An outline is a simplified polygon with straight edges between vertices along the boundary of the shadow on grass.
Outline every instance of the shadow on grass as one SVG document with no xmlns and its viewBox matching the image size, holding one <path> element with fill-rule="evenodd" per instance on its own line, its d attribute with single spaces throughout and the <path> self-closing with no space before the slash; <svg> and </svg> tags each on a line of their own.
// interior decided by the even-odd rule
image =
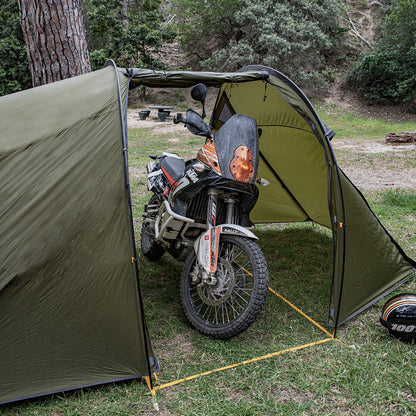
<svg viewBox="0 0 416 416">
<path fill-rule="evenodd" d="M 333 266 L 332 239 L 321 227 L 301 226 L 292 225 L 275 231 L 264 230 L 256 233 L 259 238 L 259 242 L 268 263 L 270 286 L 279 293 L 320 323 L 325 322 L 329 301 Z"/>
<path fill-rule="evenodd" d="M 162 383 L 270 353 L 320 340 L 328 336 L 278 297 L 269 292 L 265 307 L 257 320 L 247 331 L 228 341 L 214 340 L 201 335 L 190 328 L 182 312 L 179 297 L 179 281 L 182 265 L 166 254 L 156 264 L 141 259 L 141 283 L 148 325 L 154 348 L 162 369 Z M 290 227 L 277 230 L 264 230 L 256 231 L 260 245 L 265 255 L 269 270 L 270 286 L 321 325 L 325 326 L 331 284 L 332 266 L 332 239 L 318 227 Z"/>
</svg>

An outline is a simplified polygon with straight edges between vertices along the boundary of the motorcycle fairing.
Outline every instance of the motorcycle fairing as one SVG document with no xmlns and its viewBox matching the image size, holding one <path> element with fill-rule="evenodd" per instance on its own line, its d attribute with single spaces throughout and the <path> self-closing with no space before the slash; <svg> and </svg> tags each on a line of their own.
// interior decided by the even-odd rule
<svg viewBox="0 0 416 416">
<path fill-rule="evenodd" d="M 148 173 L 147 183 L 147 187 L 149 191 L 156 192 L 165 189 L 166 185 L 167 185 L 166 180 L 166 178 L 161 169 L 155 169 L 155 170 Z"/>
<path fill-rule="evenodd" d="M 220 234 L 226 234 L 237 235 L 254 239 L 259 239 L 256 235 L 249 230 L 241 226 L 234 224 L 222 224 L 209 229 L 201 234 L 195 242 L 194 249 L 197 257 L 198 265 L 204 269 L 207 274 L 213 273 L 217 270 L 218 250 L 220 238 Z"/>
<path fill-rule="evenodd" d="M 226 192 L 238 193 L 240 196 L 239 207 L 240 205 L 241 225 L 246 226 L 253 225 L 249 220 L 249 214 L 257 201 L 259 192 L 258 187 L 254 184 L 249 184 L 223 178 L 211 170 L 207 170 L 203 173 L 197 172 L 198 176 L 198 181 L 194 182 L 189 178 L 187 173 L 178 183 L 175 189 L 170 195 L 172 195 L 171 203 L 175 207 L 178 200 L 184 201 L 187 205 L 186 216 L 197 219 L 196 222 L 206 222 L 206 205 L 207 201 L 206 190 L 208 186 L 216 187 Z M 217 224 L 225 223 L 223 208 L 218 208 L 217 211 Z M 223 201 L 219 197 L 218 203 L 220 207 Z M 186 173 L 193 166 L 189 163 Z M 185 215 L 182 211 L 177 213 Z"/>
<path fill-rule="evenodd" d="M 211 185 L 216 179 L 221 178 L 218 174 L 207 168 L 204 172 L 196 172 L 193 168 L 193 164 L 187 165 L 184 177 L 188 179 L 181 179 L 178 185 L 175 189 L 172 195 L 173 199 L 179 198 L 187 202 L 193 199 L 196 195 L 204 190 L 206 186 Z M 197 182 L 191 178 L 195 178 L 195 173 L 197 176 Z M 198 159 L 194 159 L 194 163 L 199 163 Z"/>
<path fill-rule="evenodd" d="M 218 158 L 216 151 L 216 148 L 214 143 L 214 139 L 209 139 L 203 147 L 199 151 L 197 157 L 201 162 L 210 168 L 214 171 L 219 175 L 221 175 L 221 170 L 219 165 Z"/>
</svg>

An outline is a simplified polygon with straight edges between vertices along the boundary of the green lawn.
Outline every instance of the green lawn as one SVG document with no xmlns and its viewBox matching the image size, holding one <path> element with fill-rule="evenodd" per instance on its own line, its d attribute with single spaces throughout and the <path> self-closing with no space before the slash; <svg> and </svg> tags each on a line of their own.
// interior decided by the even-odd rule
<svg viewBox="0 0 416 416">
<path fill-rule="evenodd" d="M 381 140 L 385 138 L 385 134 L 389 132 L 394 132 L 398 133 L 406 131 L 416 131 L 416 122 L 402 122 L 404 123 L 393 122 L 386 119 L 378 119 L 363 116 L 359 117 L 334 104 L 323 104 L 321 103 L 314 106 L 320 116 L 328 126 L 336 132 L 336 139 L 353 138 L 358 138 L 362 137 L 368 140 Z"/>
<path fill-rule="evenodd" d="M 379 415 L 416 415 L 416 385 L 413 378 L 416 368 L 415 346 L 405 345 L 388 336 L 377 321 L 384 299 L 340 328 L 336 334 L 341 342 L 332 341 L 283 354 L 191 380 L 158 391 L 157 398 L 161 415 Z M 256 323 L 241 335 L 229 341 L 210 340 L 190 329 L 181 310 L 178 292 L 181 265 L 166 254 L 157 264 L 148 262 L 140 255 L 140 275 L 148 326 L 154 349 L 160 362 L 159 385 L 179 379 L 324 339 L 327 335 L 274 294 L 269 293 L 265 308 Z M 309 224 L 259 226 L 256 232 L 268 262 L 271 287 L 328 330 L 332 330 L 325 325 L 331 284 L 332 262 L 332 239 L 329 230 Z M 134 381 L 90 388 L 2 407 L 0 413 L 6 415 L 137 415 L 156 414 L 149 391 L 142 381 Z M 134 129 L 129 134 L 129 157 L 137 243 L 139 244 L 142 206 L 150 196 L 145 190 L 146 181 L 144 167 L 148 160 L 147 155 L 165 150 L 179 152 L 182 157 L 193 157 L 203 140 L 181 132 L 179 142 L 172 141 L 173 133 L 158 134 L 149 129 Z M 416 199 L 414 190 L 405 189 L 362 190 L 374 211 L 411 257 L 416 258 Z M 335 111 L 325 113 L 324 121 L 345 137 L 358 137 L 363 140 L 383 139 L 386 127 L 385 122 L 367 122 Z M 411 282 L 402 287 L 399 291 L 415 291 L 415 283 Z M 343 149 L 345 160 L 356 154 Z M 375 158 L 372 163 L 378 164 L 385 159 Z"/>
</svg>

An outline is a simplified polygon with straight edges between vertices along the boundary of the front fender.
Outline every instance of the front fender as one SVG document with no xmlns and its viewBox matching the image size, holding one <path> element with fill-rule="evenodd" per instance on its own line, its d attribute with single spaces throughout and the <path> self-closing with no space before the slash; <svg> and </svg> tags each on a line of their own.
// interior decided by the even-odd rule
<svg viewBox="0 0 416 416">
<path fill-rule="evenodd" d="M 220 235 L 223 234 L 236 235 L 257 240 L 259 238 L 252 232 L 241 226 L 233 224 L 224 224 L 218 226 L 212 227 L 201 234 L 195 242 L 194 247 L 198 264 L 208 273 L 214 273 L 217 268 L 218 251 Z"/>
<path fill-rule="evenodd" d="M 257 240 L 258 238 L 256 235 L 246 228 L 239 225 L 233 224 L 222 224 L 224 225 L 220 225 L 221 229 L 220 234 L 229 234 L 242 236 Z"/>
</svg>

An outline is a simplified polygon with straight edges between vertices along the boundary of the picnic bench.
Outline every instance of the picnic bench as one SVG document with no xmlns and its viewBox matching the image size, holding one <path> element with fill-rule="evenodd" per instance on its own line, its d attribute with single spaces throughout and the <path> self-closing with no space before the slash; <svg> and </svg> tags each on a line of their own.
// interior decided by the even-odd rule
<svg viewBox="0 0 416 416">
<path fill-rule="evenodd" d="M 164 122 L 166 118 L 170 113 L 170 111 L 175 107 L 171 106 L 150 106 L 147 108 L 152 109 L 157 109 L 158 111 L 158 116 L 160 121 Z"/>
<path fill-rule="evenodd" d="M 150 106 L 147 108 L 152 109 L 157 109 L 158 111 L 158 116 L 160 121 L 164 122 L 172 109 L 175 108 L 172 106 Z M 139 115 L 141 120 L 145 120 L 149 115 L 150 114 L 150 110 L 144 110 L 139 112 Z"/>
</svg>

